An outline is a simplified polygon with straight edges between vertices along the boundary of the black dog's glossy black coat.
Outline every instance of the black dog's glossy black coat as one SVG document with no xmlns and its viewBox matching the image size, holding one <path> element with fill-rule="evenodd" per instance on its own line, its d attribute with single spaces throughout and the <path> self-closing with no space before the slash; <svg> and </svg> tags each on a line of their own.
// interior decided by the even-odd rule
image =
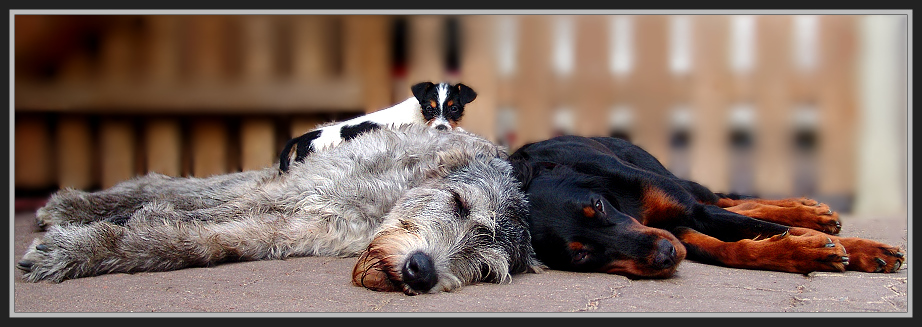
<svg viewBox="0 0 922 327">
<path fill-rule="evenodd" d="M 530 226 L 534 248 L 540 260 L 553 269 L 580 271 L 608 271 L 607 264 L 617 261 L 637 261 L 643 267 L 617 273 L 634 277 L 668 277 L 672 272 L 662 272 L 679 261 L 667 242 L 678 242 L 667 235 L 654 233 L 637 225 L 662 229 L 678 235 L 686 227 L 728 242 L 764 235 L 783 234 L 789 227 L 752 218 L 724 210 L 714 205 L 723 195 L 715 194 L 700 184 L 676 177 L 654 157 L 639 147 L 621 139 L 604 137 L 590 138 L 571 136 L 561 136 L 549 140 L 525 145 L 512 154 L 509 158 L 529 199 L 531 209 Z M 708 262 L 707 255 L 686 244 L 689 256 Z"/>
</svg>

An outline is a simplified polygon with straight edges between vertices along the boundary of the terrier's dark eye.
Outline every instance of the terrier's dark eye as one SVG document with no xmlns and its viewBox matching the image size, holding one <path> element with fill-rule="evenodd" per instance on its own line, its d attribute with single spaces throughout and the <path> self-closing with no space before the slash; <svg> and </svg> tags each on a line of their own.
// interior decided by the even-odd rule
<svg viewBox="0 0 922 327">
<path fill-rule="evenodd" d="M 457 106 L 453 106 L 449 108 L 450 112 L 455 113 L 459 111 L 459 108 Z"/>
</svg>

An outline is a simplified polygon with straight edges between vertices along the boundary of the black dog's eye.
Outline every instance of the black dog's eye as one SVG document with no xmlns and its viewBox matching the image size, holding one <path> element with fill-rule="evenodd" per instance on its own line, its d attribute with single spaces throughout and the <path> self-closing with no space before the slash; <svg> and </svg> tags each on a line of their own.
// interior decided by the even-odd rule
<svg viewBox="0 0 922 327">
<path fill-rule="evenodd" d="M 594 218 L 600 215 L 605 215 L 604 206 L 601 199 L 597 199 L 586 205 L 582 209 L 582 214 L 587 218 Z"/>
<path fill-rule="evenodd" d="M 452 106 L 449 108 L 450 112 L 455 113 L 459 111 L 459 107 L 455 106 Z"/>
<path fill-rule="evenodd" d="M 590 255 L 589 251 L 585 250 L 581 250 L 577 252 L 576 252 L 571 259 L 571 262 L 576 265 L 578 265 L 586 263 L 589 259 L 589 255 Z"/>
</svg>

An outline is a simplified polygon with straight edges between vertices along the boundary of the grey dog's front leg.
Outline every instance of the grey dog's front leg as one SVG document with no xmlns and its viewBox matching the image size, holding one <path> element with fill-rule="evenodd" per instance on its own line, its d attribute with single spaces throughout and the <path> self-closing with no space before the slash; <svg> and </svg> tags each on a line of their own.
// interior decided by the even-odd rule
<svg viewBox="0 0 922 327">
<path fill-rule="evenodd" d="M 145 205 L 121 225 L 110 221 L 98 221 L 87 224 L 51 225 L 43 238 L 35 239 L 16 267 L 24 271 L 24 278 L 29 281 L 48 280 L 58 282 L 66 279 L 120 272 L 163 271 L 195 266 L 206 266 L 229 260 L 248 260 L 278 258 L 288 255 L 286 249 L 271 249 L 278 242 L 264 235 L 282 234 L 278 230 L 284 229 L 288 220 L 279 213 L 268 212 L 256 213 L 247 210 L 245 205 L 225 206 L 191 211 L 175 210 L 170 203 L 154 202 Z M 228 221 L 230 216 L 238 217 L 233 221 Z M 210 220 L 201 217 L 215 218 Z"/>
</svg>

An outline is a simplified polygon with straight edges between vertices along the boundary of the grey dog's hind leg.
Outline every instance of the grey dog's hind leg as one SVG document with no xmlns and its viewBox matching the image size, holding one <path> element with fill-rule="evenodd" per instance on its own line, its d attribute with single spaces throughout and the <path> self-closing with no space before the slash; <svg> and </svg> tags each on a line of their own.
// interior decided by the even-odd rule
<svg viewBox="0 0 922 327">
<path fill-rule="evenodd" d="M 147 203 L 154 201 L 171 203 L 177 210 L 192 210 L 216 206 L 239 197 L 254 188 L 259 183 L 269 178 L 268 171 L 264 170 L 214 176 L 207 178 L 179 178 L 153 173 L 122 182 L 108 189 L 95 192 L 88 192 L 72 189 L 63 189 L 53 194 L 47 203 L 36 212 L 36 223 L 43 228 L 52 225 L 84 224 L 102 220 L 122 221 Z"/>
</svg>

